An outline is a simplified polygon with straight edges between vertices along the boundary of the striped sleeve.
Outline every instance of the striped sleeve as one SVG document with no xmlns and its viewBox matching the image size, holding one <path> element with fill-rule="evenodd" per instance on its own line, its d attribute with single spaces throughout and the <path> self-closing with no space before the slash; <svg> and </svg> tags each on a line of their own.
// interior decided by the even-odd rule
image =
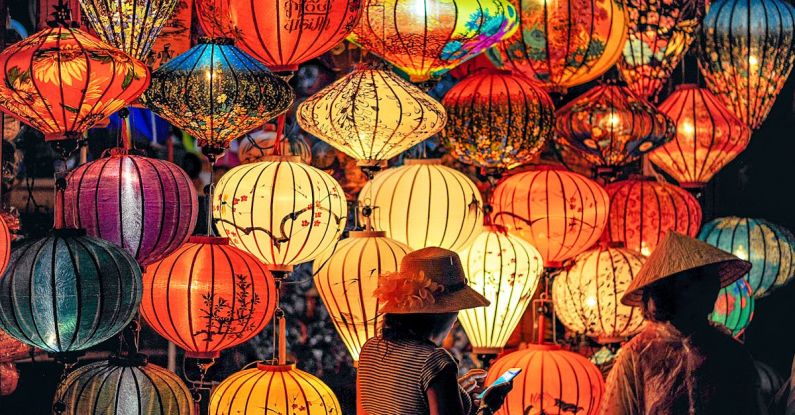
<svg viewBox="0 0 795 415">
<path fill-rule="evenodd" d="M 439 373 L 451 367 L 457 374 L 457 365 L 451 354 L 446 350 L 439 348 L 434 351 L 429 355 L 424 364 L 420 376 L 420 385 L 423 391 L 427 391 L 430 384 Z"/>
</svg>

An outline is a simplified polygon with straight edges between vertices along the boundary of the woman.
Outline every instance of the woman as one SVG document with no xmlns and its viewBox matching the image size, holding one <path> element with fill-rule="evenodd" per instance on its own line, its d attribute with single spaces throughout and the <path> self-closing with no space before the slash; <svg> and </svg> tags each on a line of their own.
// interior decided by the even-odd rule
<svg viewBox="0 0 795 415">
<path fill-rule="evenodd" d="M 647 259 L 621 300 L 625 305 L 641 307 L 648 322 L 643 331 L 622 347 L 607 380 L 607 390 L 601 413 L 607 415 L 637 415 L 734 414 L 753 415 L 765 413 L 756 388 L 757 373 L 750 357 L 739 342 L 723 331 L 711 325 L 708 319 L 721 288 L 739 280 L 750 268 L 750 263 L 700 241 L 671 232 Z"/>
<path fill-rule="evenodd" d="M 489 415 L 499 408 L 513 384 L 507 383 L 488 391 L 481 402 L 473 398 L 480 390 L 480 383 L 485 376 L 485 371 L 473 371 L 457 380 L 458 366 L 451 354 L 439 346 L 450 331 L 460 310 L 488 305 L 489 301 L 468 286 L 459 257 L 455 252 L 436 247 L 421 249 L 408 254 L 402 259 L 399 273 L 381 276 L 376 293 L 384 315 L 380 334 L 365 343 L 360 354 L 357 382 L 357 414 L 362 415 Z"/>
</svg>

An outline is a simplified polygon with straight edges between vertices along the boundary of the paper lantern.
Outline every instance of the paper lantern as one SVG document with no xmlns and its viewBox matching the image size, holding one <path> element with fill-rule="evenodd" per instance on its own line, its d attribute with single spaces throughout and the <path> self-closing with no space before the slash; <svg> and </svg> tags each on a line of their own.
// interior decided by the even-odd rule
<svg viewBox="0 0 795 415">
<path fill-rule="evenodd" d="M 503 71 L 482 70 L 466 78 L 451 88 L 443 98 L 442 103 L 448 111 L 448 121 L 441 135 L 445 144 L 456 158 L 465 163 L 485 168 L 509 169 L 532 161 L 538 154 L 545 143 L 554 133 L 554 105 L 551 99 L 544 91 L 522 76 Z"/>
<path fill-rule="evenodd" d="M 518 26 L 516 8 L 507 0 L 370 0 L 367 5 L 360 22 L 355 28 L 349 39 L 363 48 L 383 58 L 408 76 L 412 82 L 420 82 L 436 78 L 465 61 L 479 54 L 514 33 Z"/>
<path fill-rule="evenodd" d="M 141 300 L 141 276 L 140 269 L 134 258 L 124 250 L 106 241 L 85 235 L 85 231 L 72 229 L 56 229 L 50 236 L 28 242 L 12 252 L 9 267 L 0 280 L 0 328 L 18 340 L 51 353 L 64 353 L 84 350 L 106 340 L 120 332 L 135 316 Z"/>
<path fill-rule="evenodd" d="M 2 69 L 0 87 L 0 109 L 43 133 L 46 140 L 74 139 L 82 137 L 82 133 L 139 97 L 149 84 L 149 71 L 143 63 L 78 29 L 57 26 L 40 31 L 5 49 L 0 55 L 0 65 Z"/>
<path fill-rule="evenodd" d="M 547 90 L 561 92 L 570 87 L 591 81 L 606 72 L 620 58 L 627 32 L 627 19 L 621 2 L 612 0 L 510 0 L 519 10 L 520 20 L 519 31 L 487 52 L 497 67 L 513 70 L 535 80 Z"/>
<path fill-rule="evenodd" d="M 579 415 L 597 415 L 604 390 L 604 381 L 598 368 L 586 358 L 578 354 L 563 350 L 558 345 L 543 345 L 533 344 L 524 349 L 505 355 L 494 362 L 484 383 L 488 385 L 495 381 L 500 375 L 510 368 L 521 368 L 522 372 L 513 380 L 513 390 L 509 392 L 503 405 L 494 415 L 534 415 L 575 413 Z"/>
<path fill-rule="evenodd" d="M 468 247 L 459 252 L 469 286 L 484 296 L 492 303 L 488 306 L 459 311 L 459 320 L 473 347 L 473 352 L 481 354 L 496 354 L 501 352 L 523 315 L 538 285 L 543 270 L 543 260 L 537 250 L 531 245 L 520 238 L 507 234 L 504 229 L 491 225 L 483 227 L 482 231 Z"/>
<path fill-rule="evenodd" d="M 141 315 L 156 332 L 186 351 L 187 356 L 197 358 L 214 358 L 219 356 L 221 350 L 246 342 L 265 328 L 274 313 L 277 294 L 274 280 L 269 271 L 253 255 L 229 245 L 226 238 L 194 236 L 190 240 L 164 259 L 149 265 L 143 275 L 143 298 L 141 304 Z"/>
<path fill-rule="evenodd" d="M 589 162 L 599 168 L 610 168 L 619 167 L 639 159 L 642 155 L 675 138 L 676 126 L 670 118 L 636 95 L 628 87 L 612 84 L 602 84 L 597 86 L 560 108 L 556 114 L 556 128 L 559 138 L 566 144 L 574 148 Z"/>
<path fill-rule="evenodd" d="M 552 297 L 556 315 L 568 329 L 594 338 L 601 343 L 616 343 L 639 332 L 644 324 L 644 319 L 640 309 L 624 305 L 619 300 L 643 264 L 644 257 L 626 248 L 602 246 L 585 252 L 576 257 L 572 266 L 556 276 L 552 288 Z"/>
<path fill-rule="evenodd" d="M 793 40 L 795 25 L 795 7 L 785 1 L 777 0 L 717 0 L 712 2 L 710 9 L 703 22 L 699 39 L 701 51 L 698 55 L 699 67 L 709 89 L 742 121 L 752 128 L 757 129 L 767 116 L 778 94 L 792 69 L 795 58 L 795 44 Z"/>
<path fill-rule="evenodd" d="M 290 156 L 298 156 L 305 164 L 310 164 L 312 159 L 311 150 L 308 143 L 304 139 L 299 136 L 281 136 L 277 144 L 276 141 L 277 132 L 273 131 L 264 131 L 260 130 L 245 135 L 240 140 L 238 144 L 238 158 L 242 164 L 257 162 L 265 160 L 278 152 L 278 154 Z"/>
<path fill-rule="evenodd" d="M 380 275 L 398 271 L 400 262 L 411 249 L 406 245 L 386 237 L 384 231 L 351 231 L 348 238 L 339 242 L 335 249 L 316 259 L 314 263 L 314 282 L 319 294 L 323 301 L 339 334 L 349 351 L 354 361 L 358 361 L 361 348 L 366 341 L 377 334 L 382 315 L 379 311 L 379 300 L 373 293 L 378 287 L 378 280 Z"/>
<path fill-rule="evenodd" d="M 477 235 L 483 220 L 482 211 L 483 203 L 480 192 L 473 182 L 463 174 L 451 168 L 442 165 L 440 160 L 410 159 L 402 166 L 382 171 L 372 180 L 367 182 L 359 194 L 359 204 L 374 207 L 371 217 L 373 228 L 384 230 L 389 237 L 407 245 L 414 250 L 432 246 L 436 246 L 452 250 L 459 250 L 467 246 Z"/>
<path fill-rule="evenodd" d="M 679 187 L 649 178 L 622 180 L 607 185 L 606 189 L 610 197 L 610 208 L 606 236 L 612 242 L 620 242 L 627 248 L 648 257 L 657 245 L 670 230 L 693 237 L 697 235 L 702 219 L 702 210 L 698 200 L 687 191 Z"/>
<path fill-rule="evenodd" d="M 340 236 L 345 227 L 347 216 L 347 203 L 341 186 L 327 173 L 302 163 L 295 156 L 274 157 L 268 161 L 242 165 L 234 168 L 221 177 L 215 189 L 213 200 L 213 213 L 219 232 L 230 239 L 231 244 L 252 254 L 271 268 L 277 270 L 286 270 L 297 264 L 311 261 L 325 252 Z"/>
<path fill-rule="evenodd" d="M 64 193 L 64 218 L 68 226 L 85 229 L 89 235 L 104 239 L 124 248 L 144 266 L 164 257 L 184 243 L 193 232 L 197 220 L 198 206 L 196 192 L 190 178 L 181 168 L 170 162 L 128 154 L 123 151 L 114 151 L 111 156 L 81 165 L 68 174 L 66 189 Z"/>
<path fill-rule="evenodd" d="M 795 273 L 795 237 L 785 228 L 761 219 L 734 217 L 725 217 L 715 219 L 705 224 L 698 236 L 699 239 L 752 263 L 752 268 L 744 278 L 749 282 L 754 298 L 761 298 L 768 294 L 774 289 L 789 283 Z"/>
<path fill-rule="evenodd" d="M 534 169 L 509 176 L 498 184 L 492 196 L 492 202 L 495 223 L 506 227 L 509 231 L 527 241 L 541 253 L 547 267 L 558 267 L 561 261 L 573 257 L 587 249 L 597 241 L 605 228 L 609 209 L 609 200 L 607 192 L 597 183 L 581 175 L 553 167 L 538 166 Z"/>
<path fill-rule="evenodd" d="M 731 332 L 734 337 L 739 337 L 749 325 L 754 315 L 755 302 L 749 283 L 744 279 L 739 279 L 734 283 L 726 287 L 722 288 L 716 301 L 713 311 L 709 316 L 710 320 L 714 323 L 724 327 Z"/>
<path fill-rule="evenodd" d="M 676 135 L 674 140 L 649 153 L 648 159 L 677 180 L 682 187 L 689 188 L 703 187 L 717 172 L 731 161 L 746 148 L 750 140 L 750 129 L 738 119 L 708 90 L 693 84 L 680 85 L 658 108 L 670 117 L 676 122 Z"/>
<path fill-rule="evenodd" d="M 381 164 L 440 131 L 445 124 L 446 116 L 444 107 L 420 89 L 403 80 L 390 70 L 359 69 L 333 83 L 300 104 L 296 115 L 299 125 L 305 130 L 330 144 L 358 161 L 360 165 L 371 166 Z"/>
<path fill-rule="evenodd" d="M 4 272 L 7 266 L 8 266 L 11 248 L 12 237 L 8 226 L 6 223 L 4 218 L 0 217 L 0 273 Z"/>
<path fill-rule="evenodd" d="M 197 45 L 158 68 L 152 75 L 152 84 L 142 100 L 150 109 L 168 121 L 198 139 L 199 145 L 221 149 L 225 149 L 230 141 L 260 126 L 270 119 L 283 112 L 292 104 L 294 94 L 286 82 L 272 73 L 262 64 L 233 45 L 230 39 L 220 38 L 212 39 L 202 38 Z"/>
<path fill-rule="evenodd" d="M 163 368 L 147 362 L 145 358 L 125 358 L 111 357 L 110 360 L 91 363 L 72 371 L 59 385 L 55 396 L 54 413 L 61 415 L 112 415 L 145 414 L 198 415 L 193 411 L 194 404 L 190 391 L 177 375 Z"/>
<path fill-rule="evenodd" d="M 241 371 L 233 374 L 222 382 L 213 390 L 210 400 L 209 415 L 256 413 L 290 414 L 300 410 L 300 415 L 314 415 L 341 414 L 340 405 L 332 390 L 316 377 L 295 368 L 295 365 L 270 365 L 258 364 L 256 368 Z"/>
<path fill-rule="evenodd" d="M 14 363 L 10 362 L 0 363 L 0 396 L 7 396 L 13 394 L 17 388 L 19 380 L 19 373 Z"/>
</svg>

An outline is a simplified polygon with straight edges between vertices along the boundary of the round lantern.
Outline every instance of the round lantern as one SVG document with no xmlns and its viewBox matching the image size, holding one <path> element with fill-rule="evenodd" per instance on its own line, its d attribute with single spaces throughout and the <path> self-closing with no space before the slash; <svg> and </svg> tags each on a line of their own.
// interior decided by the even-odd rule
<svg viewBox="0 0 795 415">
<path fill-rule="evenodd" d="M 609 209 L 609 200 L 607 192 L 597 183 L 581 175 L 553 167 L 539 166 L 533 170 L 517 173 L 502 180 L 497 186 L 492 196 L 492 202 L 495 223 L 506 227 L 513 234 L 521 237 L 538 249 L 545 261 L 545 266 L 552 267 L 559 266 L 561 261 L 573 257 L 587 249 L 597 241 L 605 228 Z"/>
<path fill-rule="evenodd" d="M 627 34 L 627 20 L 621 2 L 613 0 L 510 0 L 518 7 L 520 16 L 519 31 L 487 52 L 498 67 L 517 71 L 535 80 L 549 91 L 561 92 L 570 87 L 588 82 L 600 76 L 616 63 L 621 55 Z"/>
<path fill-rule="evenodd" d="M 12 237 L 8 226 L 6 223 L 4 218 L 0 217 L 0 273 L 4 272 L 7 266 L 8 266 L 11 248 Z"/>
<path fill-rule="evenodd" d="M 752 268 L 744 278 L 749 282 L 754 297 L 760 298 L 766 295 L 775 288 L 782 286 L 788 283 L 795 274 L 795 238 L 787 229 L 761 219 L 733 217 L 724 217 L 715 219 L 705 224 L 697 237 L 702 240 L 752 263 Z"/>
<path fill-rule="evenodd" d="M 361 348 L 368 339 L 376 335 L 381 319 L 378 299 L 373 293 L 378 287 L 379 275 L 398 271 L 401 259 L 411 250 L 408 246 L 388 238 L 383 231 L 351 231 L 348 238 L 340 241 L 335 249 L 316 259 L 314 265 L 315 273 L 314 282 L 337 330 L 350 353 L 354 361 L 358 361 Z"/>
<path fill-rule="evenodd" d="M 527 163 L 536 157 L 547 140 L 553 136 L 554 104 L 549 96 L 525 77 L 504 71 L 482 70 L 466 78 L 451 88 L 443 98 L 442 103 L 448 111 L 448 121 L 442 133 L 442 138 L 455 157 L 465 163 L 486 168 L 508 169 Z"/>
<path fill-rule="evenodd" d="M 749 283 L 744 279 L 740 279 L 727 287 L 721 289 L 713 310 L 709 317 L 712 322 L 724 327 L 731 332 L 734 337 L 739 337 L 749 325 L 754 315 L 755 303 Z"/>
<path fill-rule="evenodd" d="M 128 154 L 118 150 L 110 156 L 80 166 L 69 173 L 64 198 L 64 218 L 68 226 L 85 229 L 89 235 L 101 238 L 122 247 L 135 257 L 142 266 L 157 261 L 176 249 L 192 234 L 196 224 L 198 208 L 196 192 L 189 176 L 179 167 L 167 161 Z"/>
<path fill-rule="evenodd" d="M 72 229 L 55 229 L 51 236 L 28 242 L 12 252 L 10 265 L 0 280 L 0 328 L 18 340 L 51 353 L 63 353 L 83 350 L 100 343 L 119 333 L 133 318 L 138 309 L 141 298 L 141 276 L 140 269 L 134 258 L 124 250 L 106 241 L 85 235 L 85 231 Z"/>
<path fill-rule="evenodd" d="M 300 162 L 296 156 L 273 157 L 267 161 L 242 165 L 234 168 L 221 177 L 215 189 L 213 200 L 213 214 L 219 231 L 230 240 L 231 244 L 254 255 L 274 270 L 288 270 L 294 265 L 311 261 L 325 252 L 340 236 L 345 227 L 347 216 L 347 204 L 342 187 L 327 173 Z"/>
<path fill-rule="evenodd" d="M 466 274 L 468 285 L 490 301 L 489 306 L 459 311 L 459 320 L 475 352 L 479 354 L 499 354 L 521 319 L 538 285 L 541 275 L 544 271 L 542 257 L 534 247 L 520 238 L 507 234 L 504 229 L 495 226 L 487 225 L 471 244 L 459 253 Z"/>
<path fill-rule="evenodd" d="M 509 368 L 521 368 L 522 372 L 513 380 L 513 390 L 509 392 L 503 405 L 494 415 L 534 415 L 575 413 L 579 415 L 597 415 L 604 390 L 604 381 L 598 368 L 586 358 L 578 354 L 563 350 L 558 345 L 541 345 L 533 344 L 524 349 L 505 355 L 494 362 L 485 381 L 486 385 L 490 384 Z"/>
<path fill-rule="evenodd" d="M 245 135 L 239 140 L 238 147 L 238 157 L 241 163 L 244 164 L 262 161 L 274 155 L 278 150 L 278 154 L 297 156 L 306 164 L 310 164 L 312 159 L 311 150 L 308 143 L 304 139 L 299 136 L 282 136 L 276 144 L 277 133 L 274 131 L 264 131 L 260 130 Z"/>
<path fill-rule="evenodd" d="M 377 165 L 390 159 L 441 130 L 446 120 L 445 110 L 443 106 L 420 89 L 402 79 L 393 72 L 387 70 L 359 69 L 333 83 L 300 104 L 296 114 L 299 125 L 305 130 L 330 144 L 358 161 L 360 165 Z"/>
<path fill-rule="evenodd" d="M 214 358 L 219 356 L 221 350 L 246 342 L 265 328 L 274 313 L 277 294 L 274 280 L 269 271 L 252 255 L 229 245 L 226 238 L 193 236 L 190 240 L 164 259 L 149 265 L 143 275 L 143 297 L 141 303 L 141 315 L 156 332 L 185 350 L 187 356 L 198 358 Z"/>
<path fill-rule="evenodd" d="M 299 407 L 302 415 L 341 415 L 340 405 L 332 390 L 319 379 L 306 372 L 296 369 L 294 365 L 272 365 L 258 364 L 256 368 L 241 371 L 233 374 L 222 382 L 213 390 L 210 400 L 209 415 L 244 414 L 252 413 L 285 414 L 294 413 Z"/>
<path fill-rule="evenodd" d="M 14 363 L 10 362 L 2 362 L 0 365 L 0 396 L 7 396 L 13 394 L 17 388 L 19 380 L 19 373 Z"/>
<path fill-rule="evenodd" d="M 620 242 L 627 248 L 646 256 L 650 255 L 657 245 L 670 230 L 693 237 L 698 233 L 702 218 L 702 210 L 698 200 L 687 191 L 674 185 L 649 178 L 641 178 L 615 182 L 607 185 L 606 189 L 610 196 L 610 208 L 606 236 L 612 242 Z"/>
<path fill-rule="evenodd" d="M 792 69 L 795 58 L 795 44 L 793 40 L 795 28 L 795 8 L 790 3 L 780 0 L 716 0 L 711 3 L 710 9 L 703 22 L 699 39 L 701 51 L 698 55 L 700 69 L 710 90 L 742 121 L 752 128 L 758 128 L 767 116 L 778 94 Z"/>
<path fill-rule="evenodd" d="M 459 250 L 465 247 L 476 237 L 483 220 L 482 211 L 483 203 L 480 192 L 473 182 L 463 174 L 451 168 L 442 165 L 439 159 L 429 160 L 412 159 L 406 160 L 403 166 L 382 171 L 372 180 L 366 183 L 359 194 L 359 204 L 373 207 L 372 224 L 375 229 L 384 229 L 389 237 L 407 245 L 415 250 L 431 246 L 436 246 L 452 250 Z"/>
<path fill-rule="evenodd" d="M 672 120 L 641 98 L 638 98 L 628 87 L 611 84 L 603 84 L 595 87 L 567 104 L 556 112 L 556 129 L 563 142 L 576 149 L 584 158 L 597 167 L 605 168 L 618 167 L 639 159 L 642 155 L 674 138 L 675 134 L 675 125 Z"/>
<path fill-rule="evenodd" d="M 218 38 L 214 39 L 202 38 L 197 45 L 163 65 L 152 73 L 152 85 L 141 99 L 149 108 L 169 122 L 197 138 L 201 146 L 225 149 L 230 141 L 260 126 L 270 119 L 287 110 L 292 103 L 294 94 L 286 82 L 269 71 L 265 66 L 234 46 L 230 39 Z"/>
<path fill-rule="evenodd" d="M 517 28 L 517 9 L 507 0 L 381 0 L 370 1 L 364 11 L 361 21 L 355 28 L 349 39 L 363 48 L 380 56 L 406 74 L 414 82 L 420 82 L 439 77 L 459 64 L 479 54 L 514 33 Z"/>
<path fill-rule="evenodd" d="M 625 248 L 613 247 L 598 247 L 577 256 L 571 268 L 565 270 L 555 277 L 552 289 L 552 297 L 556 315 L 566 327 L 573 331 L 595 338 L 601 343 L 614 343 L 639 332 L 645 320 L 640 309 L 621 304 L 620 299 L 644 262 L 644 257 Z"/>
<path fill-rule="evenodd" d="M 676 122 L 676 135 L 674 140 L 649 153 L 649 160 L 675 178 L 683 188 L 702 188 L 717 172 L 731 161 L 746 148 L 750 140 L 750 129 L 738 119 L 708 90 L 693 84 L 680 85 L 658 108 L 670 117 Z"/>
<path fill-rule="evenodd" d="M 193 409 L 194 404 L 190 391 L 177 375 L 163 368 L 147 362 L 143 356 L 132 358 L 111 357 L 110 360 L 91 363 L 72 371 L 59 385 L 55 396 L 54 413 L 60 415 L 111 415 L 146 414 L 196 415 Z"/>
</svg>

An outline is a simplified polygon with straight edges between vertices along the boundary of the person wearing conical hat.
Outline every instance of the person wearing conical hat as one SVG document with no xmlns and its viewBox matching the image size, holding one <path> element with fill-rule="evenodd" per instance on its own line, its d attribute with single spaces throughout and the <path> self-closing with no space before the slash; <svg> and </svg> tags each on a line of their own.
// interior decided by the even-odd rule
<svg viewBox="0 0 795 415">
<path fill-rule="evenodd" d="M 644 330 L 622 347 L 607 380 L 607 388 L 601 411 L 603 415 L 695 415 L 722 414 L 753 415 L 766 413 L 758 393 L 758 377 L 751 358 L 741 344 L 721 329 L 711 325 L 708 318 L 721 288 L 733 283 L 747 273 L 751 267 L 750 263 L 703 242 L 671 231 L 650 255 L 620 300 L 624 304 L 641 308 L 647 321 Z"/>
</svg>

